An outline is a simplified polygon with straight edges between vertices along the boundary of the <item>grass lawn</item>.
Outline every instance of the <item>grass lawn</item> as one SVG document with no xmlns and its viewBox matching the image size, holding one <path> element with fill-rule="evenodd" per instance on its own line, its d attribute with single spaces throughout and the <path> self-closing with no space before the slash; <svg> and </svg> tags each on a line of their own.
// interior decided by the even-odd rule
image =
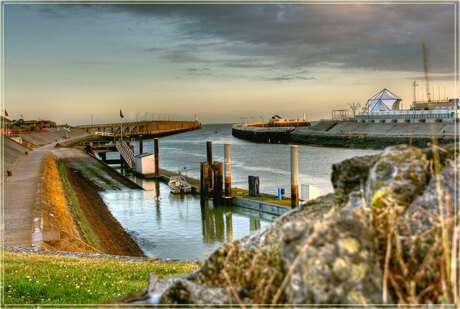
<svg viewBox="0 0 460 309">
<path fill-rule="evenodd" d="M 2 304 L 94 304 L 104 302 L 119 296 L 147 287 L 149 273 L 164 277 L 179 275 L 192 272 L 198 267 L 198 263 L 168 263 L 160 264 L 148 262 L 143 263 L 137 262 L 129 262 L 112 259 L 96 259 L 61 257 L 37 254 L 19 254 L 3 251 L 3 261 L 4 281 L 1 288 Z"/>
</svg>

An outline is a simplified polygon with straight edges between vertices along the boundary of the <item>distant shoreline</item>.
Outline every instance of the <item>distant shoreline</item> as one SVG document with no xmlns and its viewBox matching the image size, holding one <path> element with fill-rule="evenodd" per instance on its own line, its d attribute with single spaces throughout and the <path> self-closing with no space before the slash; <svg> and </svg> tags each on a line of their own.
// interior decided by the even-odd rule
<svg viewBox="0 0 460 309">
<path fill-rule="evenodd" d="M 455 142 L 456 138 L 455 123 L 419 124 L 381 124 L 346 122 L 340 122 L 332 125 L 326 121 L 321 121 L 314 126 L 306 128 L 284 127 L 259 127 L 239 125 L 232 126 L 232 135 L 239 138 L 260 143 L 290 143 L 331 147 L 366 149 L 382 149 L 388 146 L 400 144 L 407 144 L 419 147 L 426 147 L 428 143 L 432 143 L 433 135 L 436 137 L 436 143 L 440 145 L 446 145 Z M 435 134 L 430 133 L 434 129 Z"/>
</svg>

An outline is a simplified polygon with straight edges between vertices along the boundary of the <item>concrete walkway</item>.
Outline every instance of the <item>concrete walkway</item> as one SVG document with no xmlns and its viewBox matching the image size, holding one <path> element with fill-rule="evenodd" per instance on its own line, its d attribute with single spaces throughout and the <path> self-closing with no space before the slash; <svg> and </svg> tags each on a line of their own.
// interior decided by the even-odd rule
<svg viewBox="0 0 460 309">
<path fill-rule="evenodd" d="M 2 225 L 4 245 L 9 246 L 32 247 L 34 243 L 34 233 L 41 238 L 40 223 L 41 218 L 39 213 L 34 215 L 34 208 L 39 203 L 41 181 L 43 177 L 44 166 L 45 160 L 49 152 L 55 149 L 55 142 L 42 147 L 36 148 L 16 164 L 12 170 L 13 176 L 8 177 L 4 180 Z M 37 242 L 42 239 L 36 239 Z M 64 140 L 58 142 L 66 141 Z"/>
</svg>

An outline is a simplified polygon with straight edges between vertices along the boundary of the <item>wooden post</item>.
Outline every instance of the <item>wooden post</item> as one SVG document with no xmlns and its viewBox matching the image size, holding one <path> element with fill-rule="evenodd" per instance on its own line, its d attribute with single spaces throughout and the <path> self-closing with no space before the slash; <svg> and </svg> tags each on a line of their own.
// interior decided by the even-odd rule
<svg viewBox="0 0 460 309">
<path fill-rule="evenodd" d="M 230 143 L 225 143 L 224 153 L 225 173 L 225 196 L 229 197 L 230 195 L 231 197 L 231 162 L 230 147 Z"/>
<path fill-rule="evenodd" d="M 298 146 L 296 145 L 292 145 L 291 148 L 291 208 L 294 208 L 298 206 Z"/>
<path fill-rule="evenodd" d="M 212 163 L 212 141 L 208 141 L 206 142 L 207 148 L 207 164 L 212 165 L 213 161 Z"/>
<path fill-rule="evenodd" d="M 205 178 L 206 184 L 205 183 L 206 190 L 206 194 L 205 192 L 207 199 L 209 196 L 211 191 L 212 193 L 214 185 L 213 178 L 213 169 L 212 165 L 205 163 L 206 168 L 205 169 Z"/>
<path fill-rule="evenodd" d="M 204 178 L 206 174 L 204 172 L 204 162 L 201 162 L 200 165 L 200 195 L 201 199 L 203 199 L 205 195 L 204 192 L 205 192 L 204 187 L 205 189 L 205 178 Z"/>
<path fill-rule="evenodd" d="M 207 205 L 208 194 L 209 186 L 209 170 L 210 166 L 206 163 L 205 162 L 201 162 L 200 167 L 200 190 L 201 204 L 203 205 Z"/>
<path fill-rule="evenodd" d="M 155 175 L 158 179 L 160 177 L 159 164 L 159 151 L 158 138 L 155 138 L 154 141 L 154 146 L 155 164 Z"/>
<path fill-rule="evenodd" d="M 139 135 L 139 154 L 143 154 L 143 135 Z"/>
<path fill-rule="evenodd" d="M 213 167 L 214 180 L 213 195 L 213 204 L 216 205 L 221 205 L 222 203 L 223 183 L 223 163 L 221 162 L 214 162 Z"/>
<path fill-rule="evenodd" d="M 103 152 L 98 154 L 100 155 L 102 161 L 105 162 L 106 162 L 106 154 L 107 153 Z"/>
</svg>

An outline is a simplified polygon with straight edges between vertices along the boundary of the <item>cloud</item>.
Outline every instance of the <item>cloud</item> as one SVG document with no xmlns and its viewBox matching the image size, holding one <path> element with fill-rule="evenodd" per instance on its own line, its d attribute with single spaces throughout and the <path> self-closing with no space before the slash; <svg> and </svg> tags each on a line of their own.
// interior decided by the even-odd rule
<svg viewBox="0 0 460 309">
<path fill-rule="evenodd" d="M 281 75 L 283 76 L 266 77 L 262 78 L 263 80 L 270 81 L 283 81 L 300 80 L 313 80 L 316 78 L 312 77 L 297 76 L 293 76 Z"/>
<path fill-rule="evenodd" d="M 178 45 L 170 48 L 164 58 L 172 62 L 188 63 L 192 64 L 207 63 L 236 68 L 264 68 L 269 67 L 281 69 L 309 68 L 327 65 L 343 69 L 360 69 L 386 71 L 406 71 L 423 72 L 421 42 L 425 41 L 430 55 L 431 71 L 435 73 L 452 73 L 454 64 L 454 31 L 456 27 L 454 15 L 458 8 L 457 3 L 424 3 L 405 2 L 384 4 L 379 3 L 343 4 L 320 3 L 300 4 L 152 4 L 106 5 L 80 5 L 78 10 L 85 8 L 92 11 L 128 14 L 133 17 L 148 20 L 165 20 L 175 27 L 181 38 L 196 42 L 188 47 Z M 201 54 L 211 51 L 220 55 L 220 59 L 209 59 Z M 57 14 L 55 7 L 43 9 Z M 159 51 L 152 47 L 144 50 L 148 52 Z"/>
<path fill-rule="evenodd" d="M 453 74 L 428 74 L 428 80 L 431 81 L 454 81 L 455 79 L 455 75 Z M 420 81 L 425 81 L 425 75 L 420 75 L 416 76 L 412 76 L 405 78 L 409 80 Z"/>
</svg>

